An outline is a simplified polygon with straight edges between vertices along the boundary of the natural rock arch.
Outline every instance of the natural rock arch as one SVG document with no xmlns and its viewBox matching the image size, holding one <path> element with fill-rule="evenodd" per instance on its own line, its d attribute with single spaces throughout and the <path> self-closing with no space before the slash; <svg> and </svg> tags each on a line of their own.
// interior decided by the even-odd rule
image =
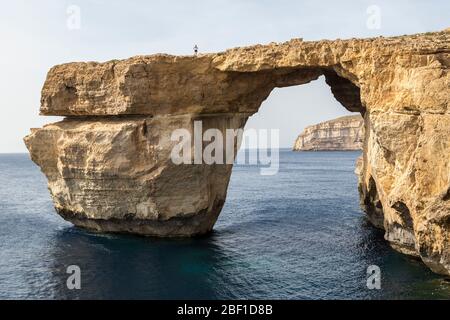
<svg viewBox="0 0 450 320">
<path fill-rule="evenodd" d="M 42 91 L 41 114 L 66 116 L 64 121 L 33 130 L 25 140 L 32 157 L 47 177 L 56 210 L 66 219 L 79 226 L 105 232 L 126 232 L 159 236 L 188 236 L 207 232 L 212 229 L 224 203 L 232 165 L 174 165 L 170 159 L 170 152 L 175 142 L 169 140 L 173 129 L 186 128 L 192 132 L 194 120 L 202 120 L 204 130 L 209 128 L 228 129 L 242 128 L 249 116 L 255 113 L 274 88 L 304 84 L 324 75 L 336 99 L 350 111 L 358 111 L 364 116 L 366 128 L 364 156 L 359 164 L 361 201 L 371 217 L 386 229 L 386 239 L 399 251 L 420 257 L 434 272 L 450 275 L 449 223 L 450 211 L 450 148 L 449 73 L 450 33 L 445 31 L 402 37 L 307 42 L 297 39 L 284 43 L 233 49 L 222 53 L 187 57 L 178 57 L 166 55 L 140 56 L 120 61 L 63 64 L 51 69 Z"/>
</svg>

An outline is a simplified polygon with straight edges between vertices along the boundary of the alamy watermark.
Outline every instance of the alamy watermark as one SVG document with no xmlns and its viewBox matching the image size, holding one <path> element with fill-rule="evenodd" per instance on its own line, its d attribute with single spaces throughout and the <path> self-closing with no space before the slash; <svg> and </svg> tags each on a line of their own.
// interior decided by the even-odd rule
<svg viewBox="0 0 450 320">
<path fill-rule="evenodd" d="M 381 288 L 381 271 L 380 267 L 375 265 L 372 265 L 367 268 L 367 278 L 368 276 L 366 283 L 368 289 L 371 290 L 380 290 Z"/>
<path fill-rule="evenodd" d="M 67 267 L 66 273 L 71 275 L 67 278 L 66 285 L 69 290 L 80 290 L 81 288 L 81 270 L 79 266 L 75 265 L 70 265 L 72 266 Z"/>
<path fill-rule="evenodd" d="M 81 28 L 81 9 L 79 6 L 75 5 L 71 5 L 67 7 L 66 11 L 67 17 L 66 21 L 66 25 L 69 30 L 80 30 Z"/>
<path fill-rule="evenodd" d="M 171 152 L 171 159 L 174 164 L 179 165 L 213 165 L 217 164 L 221 165 L 226 164 L 230 165 L 234 164 L 243 165 L 261 165 L 260 171 L 262 175 L 274 175 L 278 173 L 279 169 L 279 129 L 270 129 L 272 130 L 262 129 L 258 130 L 254 129 L 245 130 L 241 129 L 226 129 L 225 132 L 216 128 L 211 128 L 204 131 L 202 121 L 195 121 L 193 132 L 187 129 L 177 129 L 172 132 L 170 140 L 176 143 Z M 239 149 L 248 150 L 249 157 L 246 156 L 247 152 L 238 154 Z"/>
<path fill-rule="evenodd" d="M 374 30 L 378 30 L 381 29 L 381 19 L 382 13 L 381 8 L 377 5 L 370 5 L 366 10 L 368 17 L 366 21 L 366 25 L 368 29 Z"/>
</svg>

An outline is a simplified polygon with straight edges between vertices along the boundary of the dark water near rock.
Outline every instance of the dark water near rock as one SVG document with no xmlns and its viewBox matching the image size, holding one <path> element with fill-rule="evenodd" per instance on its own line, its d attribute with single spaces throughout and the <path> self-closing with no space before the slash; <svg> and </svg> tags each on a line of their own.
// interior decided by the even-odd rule
<svg viewBox="0 0 450 320">
<path fill-rule="evenodd" d="M 96 235 L 73 227 L 55 215 L 43 175 L 26 155 L 0 155 L 0 298 L 13 299 L 97 298 L 192 299 L 363 299 L 450 298 L 450 285 L 438 276 L 434 275 L 419 262 L 394 252 L 384 241 L 382 233 L 367 224 L 359 208 L 354 164 L 359 152 L 294 153 L 284 150 L 281 154 L 280 174 L 273 176 L 261 176 L 257 167 L 235 167 L 226 205 L 212 235 L 199 239 L 177 240 L 161 240 L 119 235 Z M 70 265 L 77 265 L 81 268 L 82 290 L 70 292 L 66 287 L 66 268 Z M 366 287 L 366 270 L 369 265 L 378 265 L 382 272 L 382 289 L 373 291 Z"/>
</svg>

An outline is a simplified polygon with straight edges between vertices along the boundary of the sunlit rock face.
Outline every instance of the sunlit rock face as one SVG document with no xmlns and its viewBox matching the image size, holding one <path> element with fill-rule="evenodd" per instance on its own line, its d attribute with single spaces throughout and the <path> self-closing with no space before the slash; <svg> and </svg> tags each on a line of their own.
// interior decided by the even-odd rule
<svg viewBox="0 0 450 320">
<path fill-rule="evenodd" d="M 363 116 L 365 125 L 364 151 L 359 167 L 361 203 L 368 212 L 370 220 L 386 230 L 386 239 L 399 251 L 420 257 L 435 272 L 450 275 L 450 226 L 450 123 L 449 98 L 450 33 L 445 31 L 401 37 L 307 42 L 297 39 L 284 43 L 238 48 L 217 54 L 183 57 L 165 55 L 139 56 L 125 60 L 102 63 L 73 63 L 56 66 L 50 70 L 42 91 L 41 114 L 66 116 L 64 121 L 33 130 L 25 139 L 32 158 L 48 178 L 50 191 L 57 211 L 66 219 L 79 226 L 103 232 L 126 232 L 157 236 L 189 236 L 206 233 L 212 229 L 224 202 L 232 165 L 221 164 L 177 165 L 170 160 L 171 151 L 176 143 L 170 139 L 172 130 L 183 128 L 191 132 L 194 121 L 200 119 L 204 121 L 203 131 L 209 128 L 243 128 L 248 117 L 256 112 L 274 88 L 305 84 L 323 75 L 336 99 L 346 108 Z"/>
<path fill-rule="evenodd" d="M 355 116 L 346 116 L 309 126 L 299 135 L 294 144 L 293 151 L 349 151 L 362 150 L 364 142 L 364 121 L 360 114 Z"/>
</svg>

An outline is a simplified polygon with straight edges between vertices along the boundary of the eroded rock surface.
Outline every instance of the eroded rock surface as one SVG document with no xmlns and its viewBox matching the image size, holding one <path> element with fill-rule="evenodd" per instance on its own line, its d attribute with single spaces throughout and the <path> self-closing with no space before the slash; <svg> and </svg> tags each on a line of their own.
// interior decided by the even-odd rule
<svg viewBox="0 0 450 320">
<path fill-rule="evenodd" d="M 354 151 L 363 149 L 364 139 L 364 120 L 360 115 L 342 117 L 314 125 L 309 126 L 299 135 L 294 144 L 293 151 Z"/>
<path fill-rule="evenodd" d="M 337 100 L 348 110 L 362 113 L 365 124 L 364 154 L 359 167 L 362 204 L 374 223 L 386 230 L 386 239 L 399 251 L 420 257 L 435 272 L 450 275 L 450 126 L 449 95 L 450 35 L 448 31 L 398 37 L 307 42 L 297 39 L 284 43 L 233 49 L 222 53 L 187 57 L 163 55 L 139 56 L 125 60 L 102 63 L 72 63 L 56 66 L 50 70 L 42 92 L 41 114 L 65 116 L 66 120 L 34 130 L 24 139 L 32 157 L 48 178 L 50 191 L 57 210 L 64 218 L 80 226 L 100 231 L 125 232 L 162 236 L 188 236 L 205 233 L 211 230 L 224 202 L 232 165 L 174 165 L 170 159 L 170 152 L 176 142 L 170 140 L 173 129 L 184 128 L 192 132 L 193 120 L 204 119 L 204 128 L 242 128 L 249 116 L 255 113 L 274 88 L 305 84 L 323 75 Z"/>
</svg>

